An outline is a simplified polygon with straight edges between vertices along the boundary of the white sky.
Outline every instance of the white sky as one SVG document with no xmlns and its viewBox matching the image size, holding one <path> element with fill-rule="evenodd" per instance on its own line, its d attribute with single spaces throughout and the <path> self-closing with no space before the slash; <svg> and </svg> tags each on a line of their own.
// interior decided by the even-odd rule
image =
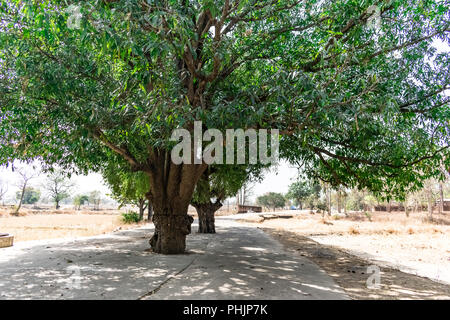
<svg viewBox="0 0 450 320">
<path fill-rule="evenodd" d="M 287 193 L 289 184 L 295 181 L 298 175 L 298 169 L 295 167 L 284 161 L 282 161 L 277 168 L 265 173 L 263 181 L 261 183 L 257 183 L 252 190 L 254 194 L 252 197 L 256 197 L 265 193 L 270 192 Z"/>
<path fill-rule="evenodd" d="M 73 194 L 84 194 L 96 190 L 100 191 L 103 195 L 103 197 L 110 193 L 109 189 L 103 182 L 101 175 L 97 173 L 90 173 L 88 176 L 82 175 L 72 176 L 71 180 L 75 185 L 73 189 Z M 12 172 L 11 165 L 7 168 L 0 166 L 0 181 L 8 186 L 8 192 L 6 196 L 6 200 L 10 200 L 15 198 L 15 193 L 20 189 L 16 186 L 20 181 L 20 175 L 16 172 Z M 28 186 L 41 188 L 42 196 L 45 196 L 42 186 L 46 178 L 45 174 L 41 173 L 30 181 Z M 21 168 L 25 168 L 28 172 L 33 171 L 32 165 L 25 165 L 18 162 L 15 162 L 16 167 L 20 166 Z M 34 165 L 39 168 L 39 164 L 35 161 Z"/>
<path fill-rule="evenodd" d="M 252 193 L 251 198 L 254 199 L 258 196 L 268 192 L 274 192 L 287 193 L 289 184 L 293 182 L 297 176 L 298 170 L 293 166 L 285 162 L 281 162 L 277 167 L 264 174 L 264 179 L 259 183 L 255 183 L 252 189 Z M 100 190 L 104 197 L 111 192 L 104 182 L 100 174 L 96 173 L 91 173 L 85 176 L 83 175 L 72 176 L 72 180 L 75 184 L 73 194 L 85 194 L 95 190 Z M 20 177 L 17 172 L 12 172 L 10 165 L 8 168 L 0 167 L 0 182 L 8 184 L 8 192 L 5 198 L 8 203 L 15 198 L 15 193 L 20 189 L 16 186 L 20 180 Z M 42 193 L 44 191 L 41 185 L 45 182 L 45 174 L 41 174 L 29 182 L 30 186 L 40 188 Z M 15 162 L 16 166 L 23 167 L 30 171 L 32 170 L 32 165 L 25 165 Z M 34 164 L 39 167 L 38 163 Z"/>
</svg>

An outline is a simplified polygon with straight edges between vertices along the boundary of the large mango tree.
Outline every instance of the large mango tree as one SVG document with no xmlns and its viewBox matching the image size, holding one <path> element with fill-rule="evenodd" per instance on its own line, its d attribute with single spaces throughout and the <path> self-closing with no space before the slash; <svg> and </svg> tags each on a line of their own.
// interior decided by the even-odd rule
<svg viewBox="0 0 450 320">
<path fill-rule="evenodd" d="M 56 165 L 64 169 L 80 172 L 97 171 L 119 157 L 126 162 L 130 170 L 143 172 L 149 179 L 148 197 L 154 208 L 155 237 L 152 246 L 155 252 L 172 254 L 184 252 L 191 222 L 187 210 L 197 182 L 208 167 L 207 162 L 174 164 L 169 154 L 175 143 L 169 139 L 174 129 L 194 130 L 194 121 L 202 121 L 204 128 L 280 129 L 280 156 L 301 165 L 307 173 L 331 184 L 364 187 L 379 193 L 398 192 L 420 184 L 424 178 L 438 174 L 439 161 L 444 158 L 448 169 L 449 113 L 448 96 L 444 93 L 449 87 L 449 57 L 446 51 L 437 51 L 432 41 L 449 44 L 449 10 L 447 1 L 379 0 L 111 0 L 59 1 L 7 0 L 0 2 L 0 165 L 19 160 L 39 159 L 46 169 Z"/>
</svg>

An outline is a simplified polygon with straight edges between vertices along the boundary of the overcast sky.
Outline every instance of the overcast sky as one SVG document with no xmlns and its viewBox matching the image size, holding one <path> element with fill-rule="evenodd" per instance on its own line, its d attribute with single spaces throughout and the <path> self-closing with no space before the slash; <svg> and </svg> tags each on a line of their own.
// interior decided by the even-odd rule
<svg viewBox="0 0 450 320">
<path fill-rule="evenodd" d="M 286 193 L 288 189 L 288 185 L 297 177 L 298 170 L 293 166 L 285 162 L 281 162 L 277 167 L 265 173 L 263 181 L 260 183 L 255 183 L 252 192 L 252 199 L 267 192 L 275 192 Z M 72 176 L 72 181 L 75 183 L 74 194 L 84 194 L 96 190 L 100 190 L 104 196 L 110 193 L 109 189 L 105 184 L 100 174 L 96 173 L 91 173 L 86 176 Z M 10 165 L 8 168 L 0 167 L 0 181 L 8 185 L 8 193 L 5 199 L 10 200 L 14 198 L 16 192 L 20 189 L 16 186 L 20 180 L 20 177 L 17 172 L 12 172 Z M 29 184 L 30 186 L 42 189 L 42 185 L 45 181 L 45 174 L 40 174 L 39 176 L 31 180 Z M 32 171 L 32 165 L 25 165 L 15 162 L 16 166 L 25 167 L 27 170 Z M 34 164 L 39 168 L 39 163 Z"/>
</svg>

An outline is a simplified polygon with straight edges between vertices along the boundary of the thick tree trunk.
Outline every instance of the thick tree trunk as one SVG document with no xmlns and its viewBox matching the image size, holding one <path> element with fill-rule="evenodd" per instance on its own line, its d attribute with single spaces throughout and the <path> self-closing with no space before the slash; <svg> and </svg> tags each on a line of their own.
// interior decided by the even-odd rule
<svg viewBox="0 0 450 320">
<path fill-rule="evenodd" d="M 212 210 L 205 209 L 197 209 L 197 211 L 199 218 L 199 224 L 198 233 L 215 233 L 215 222 L 214 213 L 216 213 Z"/>
<path fill-rule="evenodd" d="M 171 161 L 170 152 L 161 150 L 152 152 L 149 161 L 152 165 L 150 170 L 147 171 L 150 181 L 150 191 L 146 196 L 153 206 L 154 214 L 152 219 L 155 227 L 155 232 L 150 242 L 153 252 L 165 254 L 181 254 L 185 252 L 186 244 L 186 237 L 191 231 L 191 225 L 194 219 L 187 214 L 189 204 L 191 200 L 194 189 L 201 175 L 208 166 L 205 164 L 175 164 Z"/>
<path fill-rule="evenodd" d="M 210 202 L 211 203 L 195 204 L 192 205 L 196 208 L 198 215 L 199 224 L 198 233 L 215 233 L 215 220 L 214 216 L 216 211 L 222 207 L 222 203 L 218 202 L 214 203 Z"/>
<path fill-rule="evenodd" d="M 186 213 L 176 214 L 172 212 L 158 212 L 156 209 L 153 218 L 153 222 L 155 226 L 155 232 L 153 236 L 150 240 L 150 244 L 154 252 L 165 254 L 180 254 L 185 252 L 186 246 L 186 237 L 191 231 L 191 225 L 194 219 Z"/>
</svg>

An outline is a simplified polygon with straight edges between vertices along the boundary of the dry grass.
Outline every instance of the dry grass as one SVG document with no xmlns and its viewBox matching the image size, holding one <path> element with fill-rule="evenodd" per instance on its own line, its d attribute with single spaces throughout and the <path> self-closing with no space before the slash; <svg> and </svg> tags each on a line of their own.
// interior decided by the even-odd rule
<svg viewBox="0 0 450 320">
<path fill-rule="evenodd" d="M 334 247 L 321 244 L 309 238 L 293 232 L 270 229 L 263 229 L 283 244 L 286 248 L 294 253 L 308 258 L 318 265 L 328 273 L 352 299 L 390 299 L 444 299 L 448 300 L 450 297 L 450 285 L 441 284 L 423 277 L 418 276 L 387 267 L 380 267 L 380 287 L 376 288 L 367 288 L 367 281 L 371 273 L 367 273 L 367 268 L 374 265 L 373 263 Z"/>
<path fill-rule="evenodd" d="M 17 216 L 25 216 L 45 214 L 55 214 L 53 215 L 68 214 L 103 215 L 116 215 L 120 214 L 124 211 L 110 208 L 103 208 L 100 210 L 95 210 L 85 207 L 80 210 L 75 210 L 72 206 L 67 208 L 62 208 L 57 210 L 52 206 L 40 206 L 24 205 Z M 14 216 L 15 206 L 0 206 L 0 217 L 5 217 Z"/>
<path fill-rule="evenodd" d="M 441 215 L 435 214 L 432 222 L 426 218 L 426 213 L 410 213 L 410 217 L 406 217 L 404 213 L 398 212 L 374 212 L 370 213 L 370 219 L 363 213 L 349 213 L 347 217 L 340 215 L 325 216 L 325 219 L 319 214 L 312 215 L 307 213 L 303 213 L 290 220 L 287 227 L 295 229 L 306 235 L 326 233 L 324 234 L 355 234 L 353 229 L 358 229 L 359 233 L 364 235 L 383 234 L 403 234 L 426 233 L 444 233 L 450 231 L 450 213 Z M 411 228 L 415 231 L 413 233 L 409 232 Z"/>
<path fill-rule="evenodd" d="M 41 210 L 27 209 L 21 210 L 20 216 L 11 216 L 8 211 L 0 209 L 0 232 L 13 234 L 15 242 L 21 241 L 51 239 L 56 238 L 71 238 L 97 235 L 111 232 L 119 228 L 124 229 L 132 228 L 137 226 L 137 224 L 123 224 L 119 211 L 115 210 L 93 211 L 86 210 L 82 211 L 68 210 L 51 210 L 47 211 Z"/>
<path fill-rule="evenodd" d="M 357 235 L 361 233 L 360 232 L 357 228 L 351 227 L 350 226 L 348 233 L 353 235 Z"/>
<path fill-rule="evenodd" d="M 364 213 L 349 213 L 348 217 L 341 216 L 337 219 L 332 216 L 325 216 L 329 223 L 324 223 L 321 213 L 312 215 L 306 211 L 291 219 L 285 219 L 267 220 L 257 225 L 267 228 L 290 231 L 302 236 L 307 236 L 319 242 L 369 255 L 376 258 L 398 264 L 412 265 L 430 269 L 450 270 L 450 213 L 442 214 L 435 214 L 432 222 L 426 219 L 426 213 L 411 213 L 408 218 L 403 212 L 371 212 L 371 222 Z"/>
</svg>

